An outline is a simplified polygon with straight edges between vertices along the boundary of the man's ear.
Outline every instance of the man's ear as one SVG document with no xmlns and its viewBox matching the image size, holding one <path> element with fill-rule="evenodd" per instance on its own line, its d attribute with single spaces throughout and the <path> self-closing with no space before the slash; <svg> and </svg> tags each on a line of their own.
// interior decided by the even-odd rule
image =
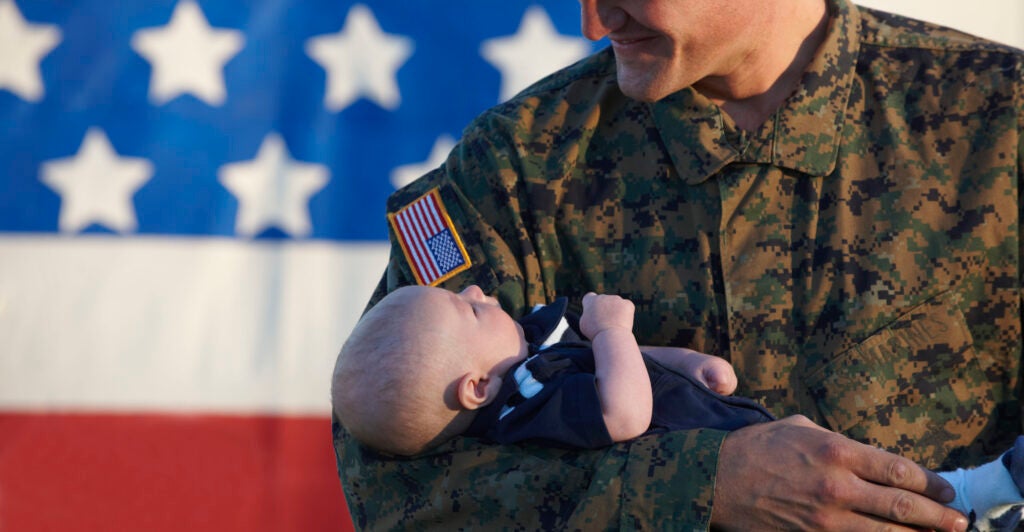
<svg viewBox="0 0 1024 532">
<path fill-rule="evenodd" d="M 467 410 L 475 410 L 487 405 L 496 397 L 501 387 L 501 379 L 497 377 L 491 377 L 485 374 L 475 373 L 466 373 L 457 381 L 457 397 L 460 405 Z"/>
</svg>

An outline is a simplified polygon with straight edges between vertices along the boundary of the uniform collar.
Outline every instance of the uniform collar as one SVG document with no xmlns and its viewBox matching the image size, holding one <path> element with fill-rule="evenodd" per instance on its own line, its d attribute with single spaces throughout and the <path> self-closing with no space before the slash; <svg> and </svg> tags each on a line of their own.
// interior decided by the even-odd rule
<svg viewBox="0 0 1024 532">
<path fill-rule="evenodd" d="M 780 109 L 756 132 L 740 133 L 715 104 L 690 87 L 649 105 L 651 115 L 681 178 L 689 184 L 700 184 L 732 162 L 770 164 L 813 175 L 822 176 L 830 174 L 836 167 L 847 105 L 853 85 L 855 67 L 860 43 L 860 15 L 856 7 L 847 0 L 827 0 L 830 21 L 825 39 L 803 75 L 800 87 L 785 101 Z"/>
</svg>

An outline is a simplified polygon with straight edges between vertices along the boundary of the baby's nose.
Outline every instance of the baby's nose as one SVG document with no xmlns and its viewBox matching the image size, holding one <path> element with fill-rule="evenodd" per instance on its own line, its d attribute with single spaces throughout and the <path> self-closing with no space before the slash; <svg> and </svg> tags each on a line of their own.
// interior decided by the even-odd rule
<svg viewBox="0 0 1024 532">
<path fill-rule="evenodd" d="M 463 290 L 462 293 L 465 296 L 471 299 L 478 300 L 482 300 L 487 299 L 483 292 L 479 287 L 475 285 L 471 285 Z"/>
</svg>

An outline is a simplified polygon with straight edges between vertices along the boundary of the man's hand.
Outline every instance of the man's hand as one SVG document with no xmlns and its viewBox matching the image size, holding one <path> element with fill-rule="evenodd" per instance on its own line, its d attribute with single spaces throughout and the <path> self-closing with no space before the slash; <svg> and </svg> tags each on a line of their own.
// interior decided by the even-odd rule
<svg viewBox="0 0 1024 532">
<path fill-rule="evenodd" d="M 819 427 L 803 416 L 794 416 L 779 421 L 749 426 L 731 433 L 724 441 L 720 453 L 712 519 L 713 526 L 726 530 L 798 529 L 803 530 L 967 530 L 967 519 L 962 515 L 940 503 L 953 500 L 953 489 L 937 475 L 906 459 L 854 441 Z"/>
</svg>

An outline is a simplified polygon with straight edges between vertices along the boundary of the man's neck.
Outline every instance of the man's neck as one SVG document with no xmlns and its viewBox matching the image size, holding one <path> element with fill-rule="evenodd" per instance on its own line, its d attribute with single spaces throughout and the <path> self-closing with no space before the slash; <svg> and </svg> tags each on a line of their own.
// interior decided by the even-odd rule
<svg viewBox="0 0 1024 532">
<path fill-rule="evenodd" d="M 765 27 L 773 29 L 765 33 L 765 37 L 729 75 L 709 77 L 696 83 L 694 87 L 721 107 L 741 129 L 751 131 L 758 129 L 774 113 L 799 85 L 803 73 L 814 57 L 827 32 L 828 20 L 827 5 L 821 0 L 799 0 L 791 3 L 783 2 L 784 9 L 776 10 Z"/>
</svg>

